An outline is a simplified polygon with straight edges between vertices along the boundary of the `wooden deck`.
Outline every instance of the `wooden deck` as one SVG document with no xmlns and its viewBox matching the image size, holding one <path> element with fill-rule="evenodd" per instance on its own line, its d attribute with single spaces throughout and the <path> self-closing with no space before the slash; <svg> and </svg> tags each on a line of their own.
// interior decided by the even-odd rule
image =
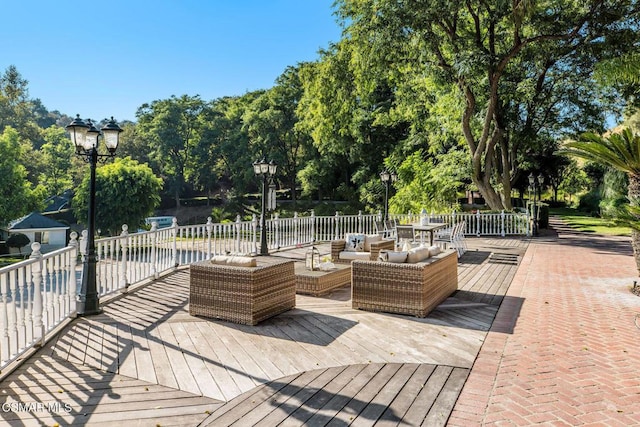
<svg viewBox="0 0 640 427">
<path fill-rule="evenodd" d="M 3 403 L 15 403 L 0 413 L 1 419 L 27 425 L 112 425 L 120 421 L 132 425 L 323 425 L 330 423 L 336 425 L 444 425 L 460 391 L 527 246 L 526 239 L 477 239 L 468 239 L 471 248 L 459 261 L 459 291 L 424 319 L 354 310 L 350 306 L 350 288 L 346 286 L 321 297 L 298 295 L 295 309 L 252 327 L 188 316 L 188 269 L 180 270 L 108 303 L 101 315 L 77 319 L 2 381 Z M 276 255 L 303 259 L 305 248 Z M 19 410 L 18 404 L 42 404 L 30 411 Z"/>
</svg>

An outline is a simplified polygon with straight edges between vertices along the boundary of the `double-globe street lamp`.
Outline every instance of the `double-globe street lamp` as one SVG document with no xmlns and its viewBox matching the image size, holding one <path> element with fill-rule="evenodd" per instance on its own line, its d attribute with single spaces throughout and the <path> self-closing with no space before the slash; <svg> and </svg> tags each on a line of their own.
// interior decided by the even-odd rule
<svg viewBox="0 0 640 427">
<path fill-rule="evenodd" d="M 541 172 L 536 178 L 531 172 L 528 177 L 529 185 L 529 190 L 533 192 L 533 202 L 532 206 L 533 212 L 532 211 L 533 223 L 533 235 L 536 236 L 538 235 L 539 223 L 539 211 L 540 209 L 539 204 L 540 204 L 542 188 L 544 183 L 544 177 Z"/>
<path fill-rule="evenodd" d="M 385 221 L 389 219 L 388 214 L 388 207 L 389 193 L 390 185 L 397 180 L 397 174 L 394 172 L 390 172 L 387 170 L 385 170 L 380 173 L 380 180 L 384 183 L 385 187 L 385 191 L 384 214 L 384 219 Z"/>
<path fill-rule="evenodd" d="M 66 128 L 76 149 L 76 155 L 83 157 L 90 166 L 90 184 L 89 191 L 87 251 L 83 265 L 81 288 L 77 298 L 77 314 L 82 316 L 101 313 L 97 288 L 97 273 L 96 268 L 97 260 L 95 248 L 95 192 L 96 166 L 98 162 L 114 157 L 119 141 L 119 135 L 122 130 L 112 117 L 105 126 L 98 130 L 91 120 L 83 121 L 78 115 Z M 99 141 L 102 135 L 107 151 L 104 155 L 99 152 Z"/>
<path fill-rule="evenodd" d="M 257 177 L 262 178 L 262 196 L 261 217 L 261 221 L 260 225 L 261 229 L 261 234 L 260 255 L 268 255 L 266 226 L 267 196 L 267 190 L 269 182 L 275 175 L 277 166 L 273 160 L 269 162 L 264 159 L 256 161 L 253 164 L 254 172 Z"/>
</svg>

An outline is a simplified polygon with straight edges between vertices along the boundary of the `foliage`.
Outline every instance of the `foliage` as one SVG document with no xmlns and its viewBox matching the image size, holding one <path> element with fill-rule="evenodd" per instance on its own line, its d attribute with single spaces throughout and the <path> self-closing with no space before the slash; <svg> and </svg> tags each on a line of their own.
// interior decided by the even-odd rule
<svg viewBox="0 0 640 427">
<path fill-rule="evenodd" d="M 421 212 L 423 208 L 429 211 L 450 211 L 458 208 L 457 201 L 457 193 L 466 186 L 465 180 L 469 175 L 470 163 L 468 153 L 462 150 L 454 150 L 448 153 L 439 155 L 432 159 L 425 159 L 425 155 L 422 151 L 418 151 L 409 156 L 403 161 L 398 170 L 399 182 L 398 191 L 390 200 L 390 212 L 402 213 L 410 211 L 416 213 Z"/>
<path fill-rule="evenodd" d="M 614 219 L 625 215 L 623 212 L 628 204 L 627 194 L 628 184 L 628 178 L 626 174 L 622 172 L 613 169 L 609 169 L 605 174 L 602 192 L 602 199 L 599 206 L 601 215 L 606 218 Z"/>
<path fill-rule="evenodd" d="M 111 235 L 116 235 L 120 233 L 122 224 L 127 224 L 131 231 L 143 226 L 145 218 L 152 215 L 155 208 L 159 205 L 160 199 L 159 193 L 162 187 L 162 180 L 154 175 L 149 167 L 127 157 L 128 158 L 116 158 L 114 162 L 100 167 L 96 169 L 96 210 L 95 214 L 96 228 L 107 232 Z M 88 209 L 90 178 L 88 173 L 81 185 L 77 189 L 72 202 L 74 213 L 81 223 L 86 224 L 86 213 Z"/>
<path fill-rule="evenodd" d="M 136 113 L 138 120 L 138 130 L 137 135 L 145 140 L 146 145 L 150 148 L 150 159 L 154 166 L 154 170 L 159 171 L 170 191 L 175 197 L 176 207 L 180 206 L 179 199 L 184 190 L 185 178 L 192 164 L 192 151 L 199 142 L 201 136 L 203 124 L 199 117 L 206 104 L 197 96 L 190 96 L 184 95 L 179 98 L 175 96 L 165 100 L 157 100 L 149 104 L 143 104 Z"/>
<path fill-rule="evenodd" d="M 288 67 L 276 81 L 276 85 L 261 95 L 250 104 L 243 116 L 244 128 L 249 136 L 252 147 L 252 151 L 262 158 L 275 161 L 278 166 L 278 178 L 286 183 L 291 195 L 294 205 L 297 198 L 297 175 L 301 164 L 307 159 L 317 156 L 317 151 L 311 144 L 311 138 L 307 131 L 301 126 L 295 126 L 298 122 L 297 107 L 303 92 L 298 67 Z"/>
<path fill-rule="evenodd" d="M 40 150 L 42 154 L 42 165 L 40 177 L 40 181 L 45 187 L 49 195 L 57 195 L 72 187 L 71 165 L 74 154 L 74 148 L 72 142 L 66 135 L 64 129 L 54 126 L 44 130 L 43 134 L 45 142 L 42 146 Z"/>
<path fill-rule="evenodd" d="M 5 224 L 9 221 L 17 218 L 42 207 L 44 198 L 44 187 L 39 187 L 34 188 L 27 179 L 27 171 L 20 161 L 24 155 L 19 139 L 19 135 L 17 131 L 10 127 L 6 127 L 0 137 L 0 175 L 3 179 L 0 179 L 0 224 Z"/>
<path fill-rule="evenodd" d="M 613 100 L 594 89 L 592 72 L 596 63 L 632 50 L 640 35 L 633 28 L 637 15 L 637 2 L 596 2 L 580 3 L 555 0 L 548 2 L 501 2 L 497 4 L 479 1 L 455 2 L 411 0 L 398 3 L 394 0 L 338 0 L 338 14 L 345 26 L 345 35 L 351 54 L 346 62 L 360 100 L 382 87 L 381 78 L 394 90 L 387 118 L 396 122 L 411 117 L 411 133 L 405 142 L 427 140 L 421 130 L 441 133 L 440 141 L 456 142 L 462 136 L 471 154 L 473 182 L 493 209 L 509 208 L 512 183 L 519 178 L 520 163 L 543 143 L 564 132 L 601 128 L 603 121 L 602 106 Z M 337 78 L 346 81 L 344 71 Z M 457 123 L 457 129 L 447 129 Z"/>
<path fill-rule="evenodd" d="M 569 202 L 571 203 L 572 196 L 582 191 L 588 187 L 589 181 L 587 175 L 583 169 L 579 168 L 577 163 L 575 160 L 571 159 L 570 163 L 564 170 L 561 183 L 560 182 L 559 188 L 567 194 L 569 195 Z"/>
<path fill-rule="evenodd" d="M 6 241 L 6 245 L 10 248 L 17 248 L 21 255 L 21 249 L 26 246 L 31 242 L 29 238 L 24 234 L 20 233 L 10 234 Z"/>
</svg>

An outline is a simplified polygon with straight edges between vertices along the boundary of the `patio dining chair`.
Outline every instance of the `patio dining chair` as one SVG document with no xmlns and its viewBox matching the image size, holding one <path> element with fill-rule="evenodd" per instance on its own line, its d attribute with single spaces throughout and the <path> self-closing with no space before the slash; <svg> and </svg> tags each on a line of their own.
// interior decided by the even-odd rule
<svg viewBox="0 0 640 427">
<path fill-rule="evenodd" d="M 458 257 L 462 256 L 467 250 L 467 245 L 464 233 L 466 226 L 466 221 L 462 221 L 462 222 L 455 224 L 451 227 L 440 231 L 434 238 L 434 243 L 446 249 L 454 249 L 458 252 Z"/>
<path fill-rule="evenodd" d="M 405 242 L 410 244 L 415 242 L 415 231 L 413 226 L 409 225 L 398 225 L 395 227 L 396 237 L 396 242 L 399 246 L 403 246 Z"/>
<path fill-rule="evenodd" d="M 395 230 L 392 228 L 387 228 L 387 227 L 383 221 L 375 221 L 376 229 L 377 229 L 377 233 L 386 239 L 395 239 Z"/>
</svg>

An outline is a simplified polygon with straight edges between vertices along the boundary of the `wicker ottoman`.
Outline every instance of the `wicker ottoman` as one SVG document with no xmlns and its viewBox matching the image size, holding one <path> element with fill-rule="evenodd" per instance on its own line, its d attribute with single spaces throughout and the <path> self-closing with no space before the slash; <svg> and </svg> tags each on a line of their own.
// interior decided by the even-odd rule
<svg viewBox="0 0 640 427">
<path fill-rule="evenodd" d="M 306 269 L 304 263 L 296 263 L 295 270 L 296 291 L 300 294 L 308 294 L 313 296 L 317 296 L 325 294 L 334 289 L 350 284 L 351 278 L 351 264 L 336 264 L 334 270 L 323 271 L 317 270 L 311 271 Z"/>
<path fill-rule="evenodd" d="M 189 311 L 190 315 L 222 319 L 237 323 L 255 325 L 261 321 L 291 309 L 295 307 L 295 289 L 294 261 L 286 260 L 266 263 L 258 261 L 258 267 L 243 267 L 212 264 L 209 260 L 190 264 L 190 288 Z"/>
</svg>

